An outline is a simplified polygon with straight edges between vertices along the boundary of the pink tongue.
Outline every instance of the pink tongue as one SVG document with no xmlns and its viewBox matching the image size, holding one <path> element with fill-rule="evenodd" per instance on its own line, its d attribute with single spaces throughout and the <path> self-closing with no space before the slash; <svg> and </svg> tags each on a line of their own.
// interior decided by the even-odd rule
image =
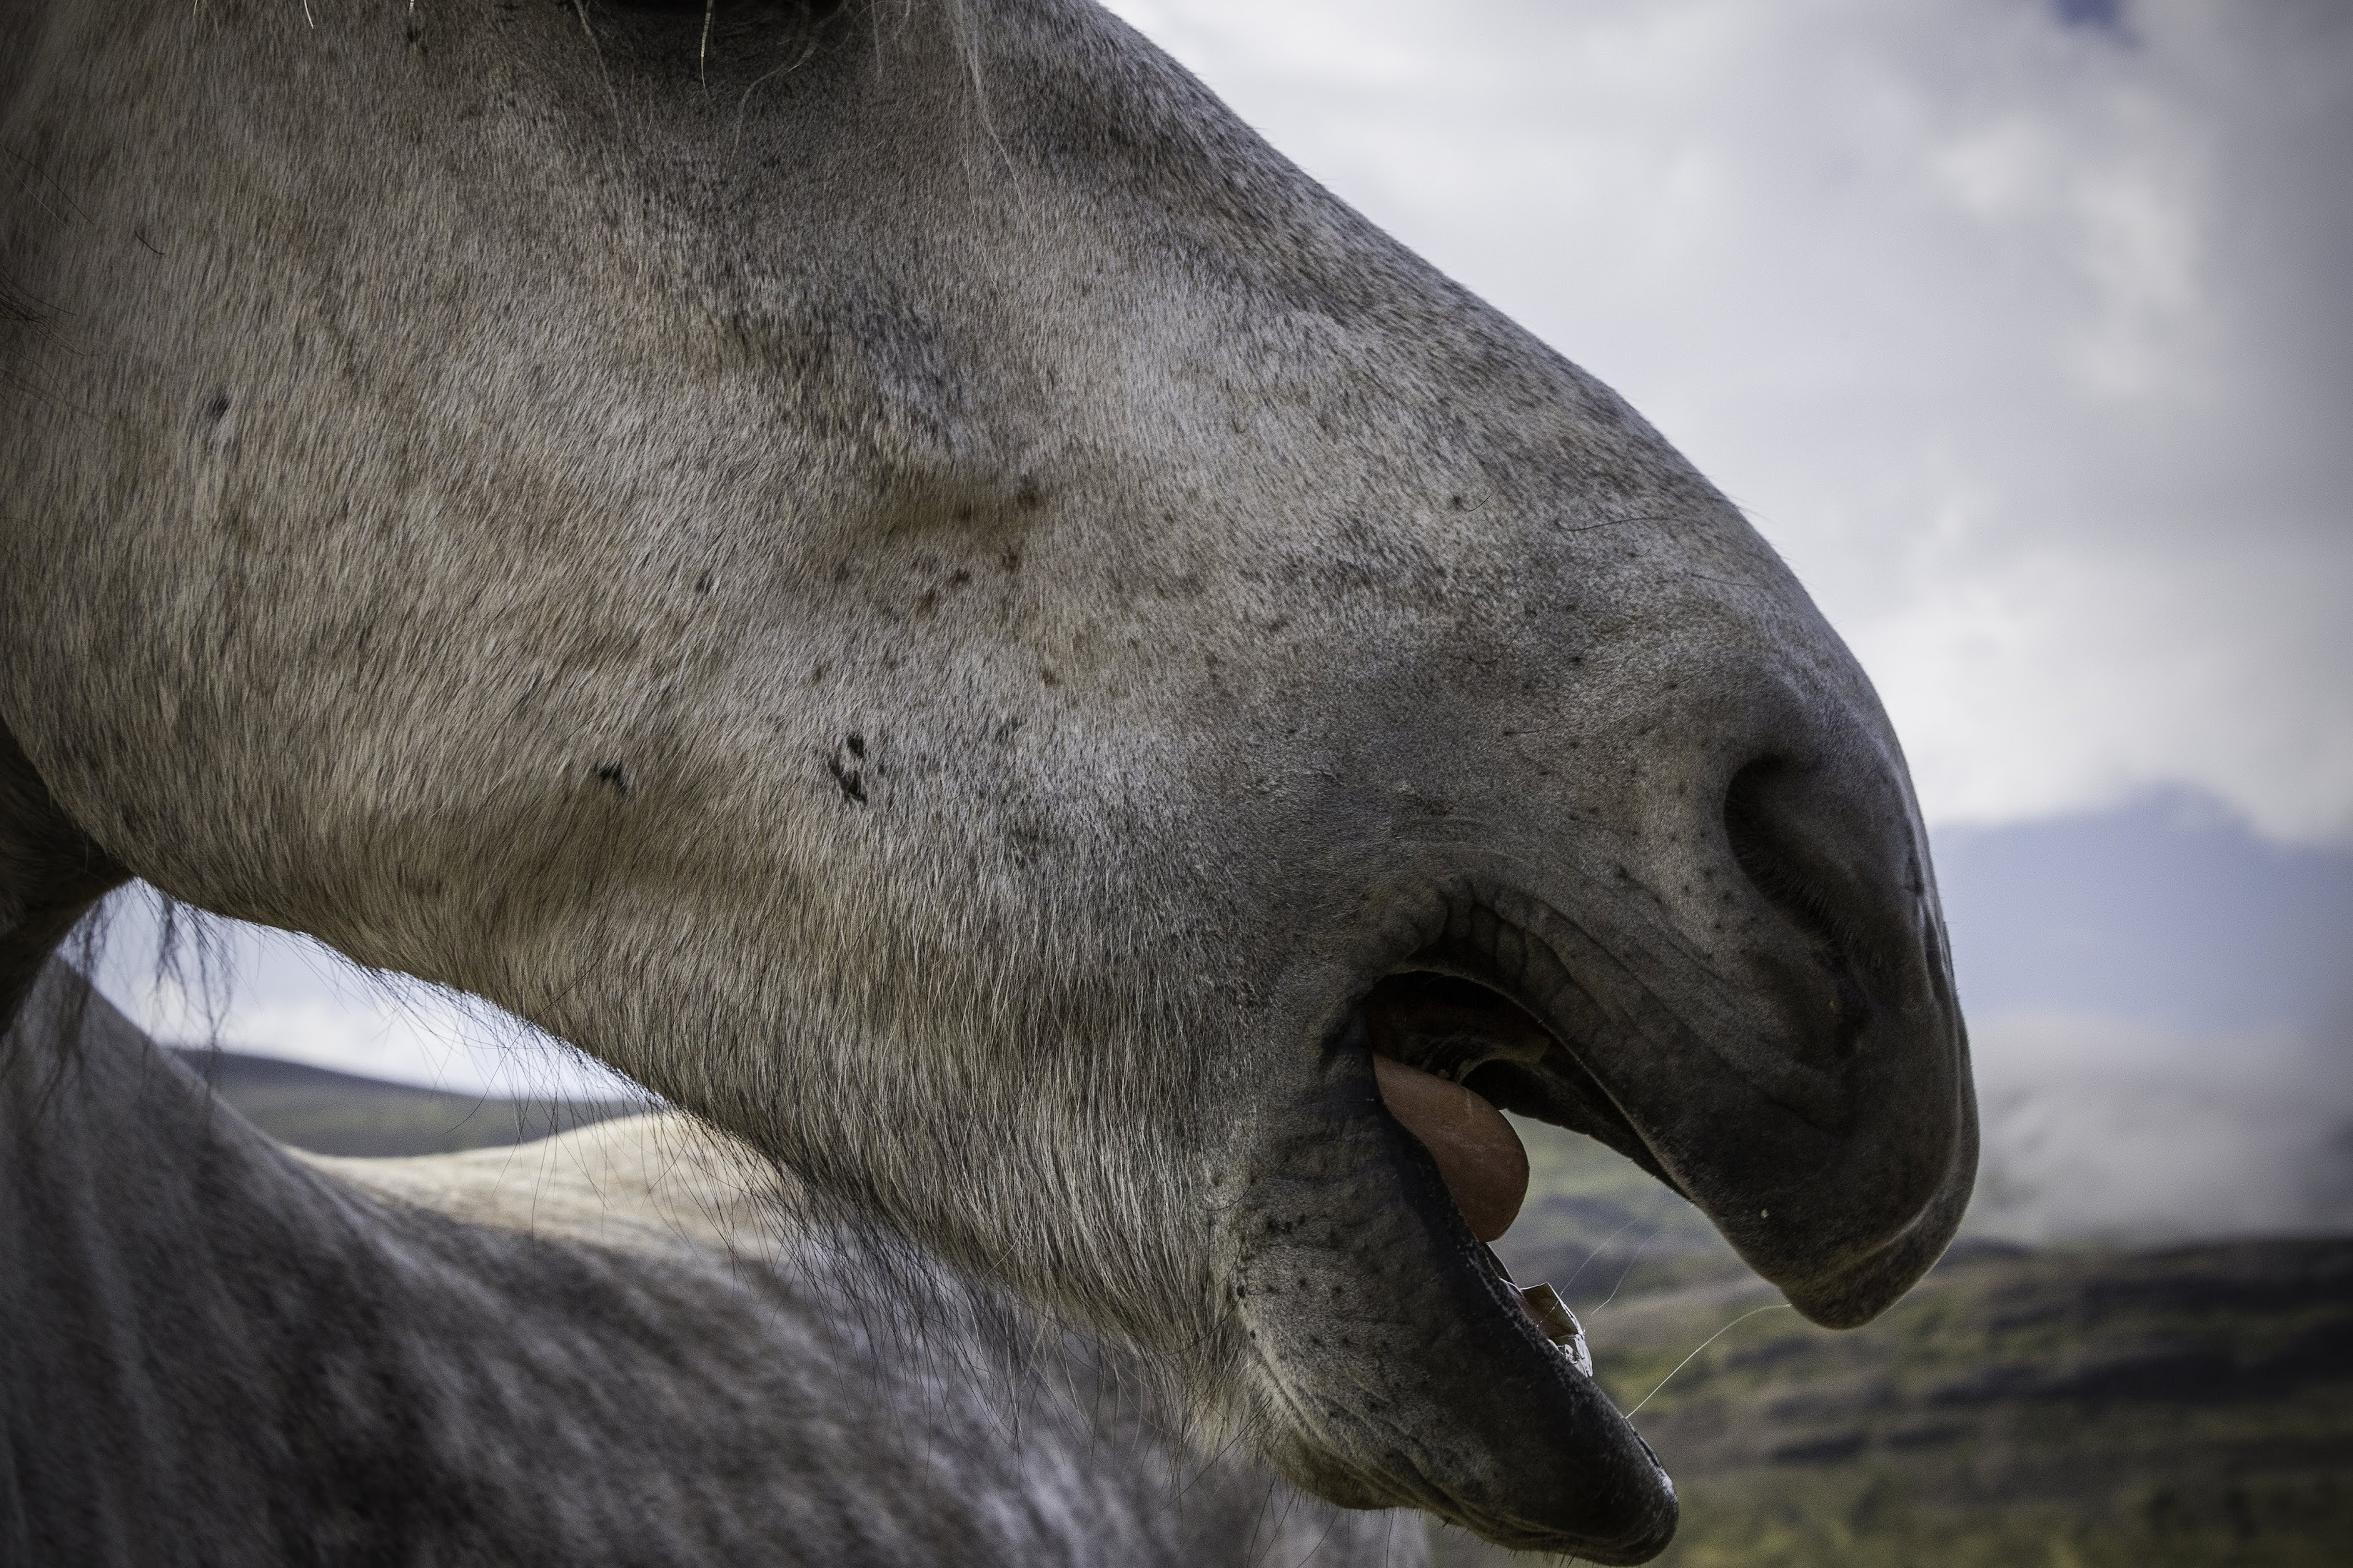
<svg viewBox="0 0 2353 1568">
<path fill-rule="evenodd" d="M 1525 1152 L 1512 1126 L 1494 1106 L 1470 1089 L 1377 1054 L 1373 1058 L 1378 1092 L 1390 1113 L 1430 1152 L 1445 1184 L 1478 1240 L 1490 1243 L 1504 1235 L 1519 1211 L 1528 1185 L 1529 1168 Z"/>
</svg>

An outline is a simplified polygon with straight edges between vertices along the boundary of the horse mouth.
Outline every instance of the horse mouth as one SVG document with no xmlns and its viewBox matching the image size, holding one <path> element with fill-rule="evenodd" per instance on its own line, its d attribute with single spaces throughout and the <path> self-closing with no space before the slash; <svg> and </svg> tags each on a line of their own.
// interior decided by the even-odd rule
<svg viewBox="0 0 2353 1568">
<path fill-rule="evenodd" d="M 1376 984 L 1356 1013 L 1372 1058 L 1376 1087 L 1385 1109 L 1430 1156 L 1465 1225 L 1480 1246 L 1477 1257 L 1504 1295 L 1555 1350 L 1588 1378 L 1594 1369 L 1580 1322 L 1549 1283 L 1519 1284 L 1492 1247 L 1510 1228 L 1525 1202 L 1530 1173 L 1525 1149 L 1499 1105 L 1519 1106 L 1527 1097 L 1518 1078 L 1545 1071 L 1550 1057 L 1553 1076 L 1577 1081 L 1603 1109 L 1593 1123 L 1613 1119 L 1625 1142 L 1640 1142 L 1562 1044 L 1525 1009 L 1483 981 L 1447 969 L 1407 969 Z"/>
<path fill-rule="evenodd" d="M 1543 1022 L 1536 1006 L 1521 999 L 1501 964 L 1460 944 L 1414 954 L 1373 983 L 1350 1010 L 1337 1043 L 1343 1052 L 1360 1052 L 1402 1155 L 1398 1198 L 1434 1245 L 1392 1265 L 1441 1278 L 1398 1281 L 1410 1295 L 1431 1288 L 1446 1303 L 1449 1332 L 1484 1342 L 1485 1382 L 1512 1390 L 1505 1402 L 1543 1416 L 1514 1423 L 1531 1449 L 1549 1449 L 1547 1491 L 1587 1496 L 1514 1502 L 1531 1475 L 1511 1458 L 1517 1482 L 1459 1491 L 1425 1468 L 1422 1479 L 1451 1495 L 1410 1499 L 1504 1545 L 1571 1552 L 1595 1563 L 1642 1563 L 1671 1541 L 1678 1514 L 1672 1486 L 1654 1455 L 1594 1382 L 1592 1355 L 1577 1317 L 1548 1282 L 1515 1280 L 1491 1246 L 1510 1228 L 1528 1193 L 1529 1160 L 1504 1110 L 1598 1137 L 1675 1189 L 1633 1125 L 1576 1052 L 1567 1029 Z"/>
<path fill-rule="evenodd" d="M 1751 1266 L 1813 1321 L 1841 1328 L 1875 1317 L 1936 1260 L 1967 1202 L 1977 1149 L 1965 1042 L 1933 928 L 1910 959 L 1865 972 L 1859 1005 L 1791 925 L 1710 948 L 1631 898 L 1592 901 L 1574 921 L 1503 877 L 1474 871 L 1388 906 L 1354 977 L 1324 972 L 1318 1077 L 1305 1108 L 1266 1145 L 1270 1176 L 1237 1213 L 1242 1268 L 1236 1289 L 1285 1434 L 1265 1450 L 1295 1479 L 1337 1502 L 1422 1508 L 1500 1544 L 1620 1563 L 1647 1562 L 1672 1540 L 1678 1511 L 1673 1485 L 1647 1445 L 1592 1377 L 1593 1356 L 1573 1312 L 1541 1281 L 1511 1279 L 1492 1248 L 1523 1205 L 1529 1165 L 1504 1111 L 1594 1137 L 1696 1205 Z"/>
</svg>

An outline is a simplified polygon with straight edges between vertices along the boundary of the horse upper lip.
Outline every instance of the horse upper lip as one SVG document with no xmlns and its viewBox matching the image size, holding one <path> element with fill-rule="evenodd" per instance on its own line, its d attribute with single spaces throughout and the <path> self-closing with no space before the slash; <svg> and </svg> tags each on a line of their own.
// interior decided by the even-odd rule
<svg viewBox="0 0 2353 1568">
<path fill-rule="evenodd" d="M 1863 1321 L 1899 1296 L 1943 1248 L 1972 1184 L 1976 1145 L 1965 1040 L 1943 973 L 1875 965 L 1859 1004 L 1780 952 L 1726 958 L 1747 968 L 1720 974 L 1663 921 L 1639 910 L 1612 927 L 1576 922 L 1500 879 L 1459 879 L 1363 995 L 1378 1001 L 1385 987 L 1418 986 L 1425 1003 L 1489 1008 L 1486 1039 L 1420 1047 L 1500 1109 L 1586 1134 L 1620 1152 L 1708 1215 L 1742 1257 L 1816 1321 L 1843 1326 Z M 1922 950 L 1932 967 L 1941 950 Z"/>
<path fill-rule="evenodd" d="M 1359 1004 L 1375 1052 L 1471 1086 L 1504 1110 L 1590 1136 L 1630 1159 L 1680 1195 L 1689 1196 L 1651 1153 L 1637 1128 L 1581 1058 L 1571 1029 L 1539 1010 L 1541 1005 L 1521 994 L 1513 978 L 1458 950 L 1444 955 L 1419 954 L 1377 982 Z"/>
</svg>

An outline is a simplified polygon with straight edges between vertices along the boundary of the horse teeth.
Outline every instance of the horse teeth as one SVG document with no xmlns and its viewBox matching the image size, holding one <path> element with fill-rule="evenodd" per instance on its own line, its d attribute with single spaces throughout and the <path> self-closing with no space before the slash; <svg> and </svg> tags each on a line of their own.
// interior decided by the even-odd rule
<svg viewBox="0 0 2353 1568">
<path fill-rule="evenodd" d="M 1539 1283 L 1525 1289 L 1511 1288 L 1523 1310 L 1546 1336 L 1582 1373 L 1592 1375 L 1592 1363 L 1588 1345 L 1577 1316 L 1548 1283 Z"/>
</svg>

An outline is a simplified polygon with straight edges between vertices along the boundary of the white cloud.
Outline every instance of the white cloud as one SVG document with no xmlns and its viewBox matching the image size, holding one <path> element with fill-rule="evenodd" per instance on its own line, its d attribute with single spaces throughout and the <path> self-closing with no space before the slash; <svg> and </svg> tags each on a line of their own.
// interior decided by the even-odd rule
<svg viewBox="0 0 2353 1568">
<path fill-rule="evenodd" d="M 2353 837 L 2353 314 L 2343 300 L 2353 255 L 2353 13 L 2316 3 L 2128 5 L 2118 29 L 2070 26 L 2029 0 L 1818 0 L 1767 6 L 1742 0 L 1476 0 L 1439 12 L 1397 0 L 1262 7 L 1231 0 L 1128 0 L 1117 8 L 1199 73 L 1284 151 L 1389 230 L 1626 393 L 1745 507 L 1795 564 L 1881 683 L 1936 821 L 2005 821 L 2111 803 L 2156 784 L 2211 789 L 2275 837 Z"/>
<path fill-rule="evenodd" d="M 2284 1028 L 2236 1037 L 2183 1035 L 2097 1016 L 2022 1014 L 1979 1022 L 1975 1039 L 1984 1139 L 1981 1175 L 1968 1225 L 1971 1231 L 2034 1242 L 2080 1238 L 2143 1243 L 2258 1233 L 2341 1232 L 2353 1226 L 2353 1080 L 2341 1047 L 2330 1052 L 2312 1034 Z"/>
</svg>

